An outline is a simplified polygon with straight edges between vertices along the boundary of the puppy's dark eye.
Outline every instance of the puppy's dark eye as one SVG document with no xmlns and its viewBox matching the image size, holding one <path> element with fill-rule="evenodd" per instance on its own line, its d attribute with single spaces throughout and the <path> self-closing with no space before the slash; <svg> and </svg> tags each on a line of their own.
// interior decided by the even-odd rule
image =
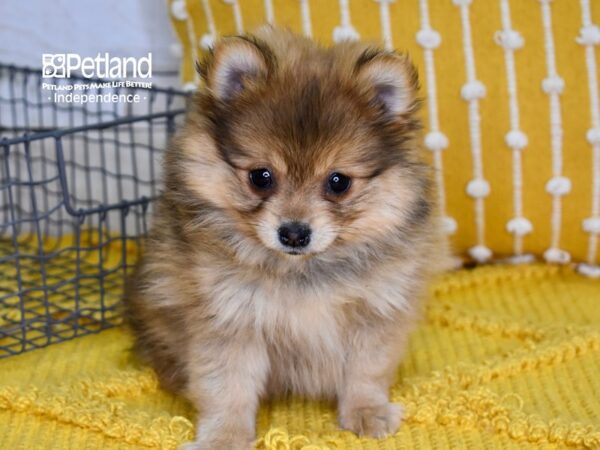
<svg viewBox="0 0 600 450">
<path fill-rule="evenodd" d="M 265 168 L 260 168 L 262 169 L 257 169 L 250 172 L 249 175 L 251 183 L 257 188 L 263 190 L 267 190 L 272 186 L 273 182 L 273 177 L 271 171 Z"/>
<path fill-rule="evenodd" d="M 331 174 L 328 180 L 328 186 L 330 191 L 335 194 L 341 194 L 348 190 L 351 184 L 351 179 L 343 174 L 335 172 Z"/>
</svg>

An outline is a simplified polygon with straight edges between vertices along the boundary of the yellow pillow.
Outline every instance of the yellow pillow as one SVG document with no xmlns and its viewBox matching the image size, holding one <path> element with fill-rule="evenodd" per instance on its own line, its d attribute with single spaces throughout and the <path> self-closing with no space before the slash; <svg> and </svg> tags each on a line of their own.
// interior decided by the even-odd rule
<svg viewBox="0 0 600 450">
<path fill-rule="evenodd" d="M 589 0 L 423 0 L 405 1 L 383 0 L 171 0 L 169 4 L 172 21 L 182 46 L 182 83 L 197 83 L 193 63 L 219 35 L 229 35 L 253 29 L 268 21 L 302 32 L 328 45 L 334 40 L 358 37 L 408 52 L 420 70 L 423 96 L 428 99 L 423 111 L 426 139 L 442 182 L 441 195 L 446 209 L 447 225 L 456 249 L 481 262 L 506 256 L 517 262 L 538 254 L 550 262 L 588 261 L 583 270 L 599 276 L 596 236 L 600 236 L 600 126 L 596 62 L 600 40 L 600 29 L 592 24 L 600 22 L 600 5 Z M 514 96 L 508 88 L 514 84 Z"/>
</svg>

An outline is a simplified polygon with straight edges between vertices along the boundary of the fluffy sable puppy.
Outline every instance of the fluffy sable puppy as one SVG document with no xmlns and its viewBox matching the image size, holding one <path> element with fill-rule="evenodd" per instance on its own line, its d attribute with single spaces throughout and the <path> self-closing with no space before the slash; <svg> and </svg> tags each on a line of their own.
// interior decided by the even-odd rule
<svg viewBox="0 0 600 450">
<path fill-rule="evenodd" d="M 390 402 L 388 394 L 428 279 L 446 257 L 435 207 L 430 173 L 419 146 L 416 92 L 418 74 L 405 56 L 358 43 L 343 43 L 327 49 L 287 32 L 266 28 L 251 36 L 224 38 L 199 68 L 206 84 L 194 97 L 185 123 L 165 155 L 165 190 L 158 202 L 144 253 L 127 299 L 128 315 L 137 339 L 137 351 L 153 365 L 164 385 L 186 396 L 199 410 L 196 442 L 187 445 L 192 449 L 249 450 L 255 437 L 255 416 L 261 398 L 289 394 L 336 399 L 340 426 L 363 436 L 382 437 L 397 430 L 403 413 L 400 405 Z"/>
</svg>

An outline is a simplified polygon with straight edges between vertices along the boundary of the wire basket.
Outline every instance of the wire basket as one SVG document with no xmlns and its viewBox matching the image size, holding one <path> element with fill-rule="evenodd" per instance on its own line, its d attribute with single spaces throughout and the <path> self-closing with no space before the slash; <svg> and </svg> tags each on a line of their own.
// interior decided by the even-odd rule
<svg viewBox="0 0 600 450">
<path fill-rule="evenodd" d="M 108 87 L 92 84 L 99 80 L 77 79 L 80 83 L 87 84 L 87 94 L 139 94 L 144 100 L 137 104 L 109 103 L 62 104 L 54 102 L 42 88 L 42 71 L 0 64 L 0 358 L 49 345 L 116 325 L 120 322 L 119 308 L 125 280 L 140 252 L 140 239 L 146 234 L 148 217 L 157 193 L 161 154 L 184 112 L 186 94 L 174 90 Z M 59 86 L 68 82 L 58 80 L 53 83 Z"/>
</svg>

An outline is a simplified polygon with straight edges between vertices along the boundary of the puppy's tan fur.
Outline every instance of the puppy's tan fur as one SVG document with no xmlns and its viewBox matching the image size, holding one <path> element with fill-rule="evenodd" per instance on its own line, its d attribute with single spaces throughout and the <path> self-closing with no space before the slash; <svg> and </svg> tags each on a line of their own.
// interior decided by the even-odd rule
<svg viewBox="0 0 600 450">
<path fill-rule="evenodd" d="M 289 33 L 266 27 L 254 36 L 230 38 L 220 41 L 201 69 L 207 85 L 194 96 L 185 124 L 172 143 L 165 157 L 165 191 L 159 201 L 143 258 L 134 277 L 127 301 L 130 321 L 137 338 L 137 350 L 153 365 L 164 385 L 185 395 L 200 411 L 195 449 L 248 450 L 255 436 L 255 415 L 261 397 L 290 394 L 337 399 L 340 425 L 359 434 L 380 437 L 398 430 L 402 408 L 389 402 L 388 391 L 419 309 L 419 301 L 428 279 L 446 258 L 433 196 L 430 173 L 419 149 L 415 70 L 405 57 L 357 43 L 346 43 L 327 49 Z M 284 220 L 299 220 L 311 225 L 313 238 L 304 255 L 288 256 L 277 242 L 277 229 Z M 267 193 L 256 189 L 249 181 L 249 171 L 263 167 L 271 169 L 276 183 Z M 353 181 L 348 191 L 338 196 L 327 190 L 326 183 L 331 172 L 345 173 Z"/>
</svg>

